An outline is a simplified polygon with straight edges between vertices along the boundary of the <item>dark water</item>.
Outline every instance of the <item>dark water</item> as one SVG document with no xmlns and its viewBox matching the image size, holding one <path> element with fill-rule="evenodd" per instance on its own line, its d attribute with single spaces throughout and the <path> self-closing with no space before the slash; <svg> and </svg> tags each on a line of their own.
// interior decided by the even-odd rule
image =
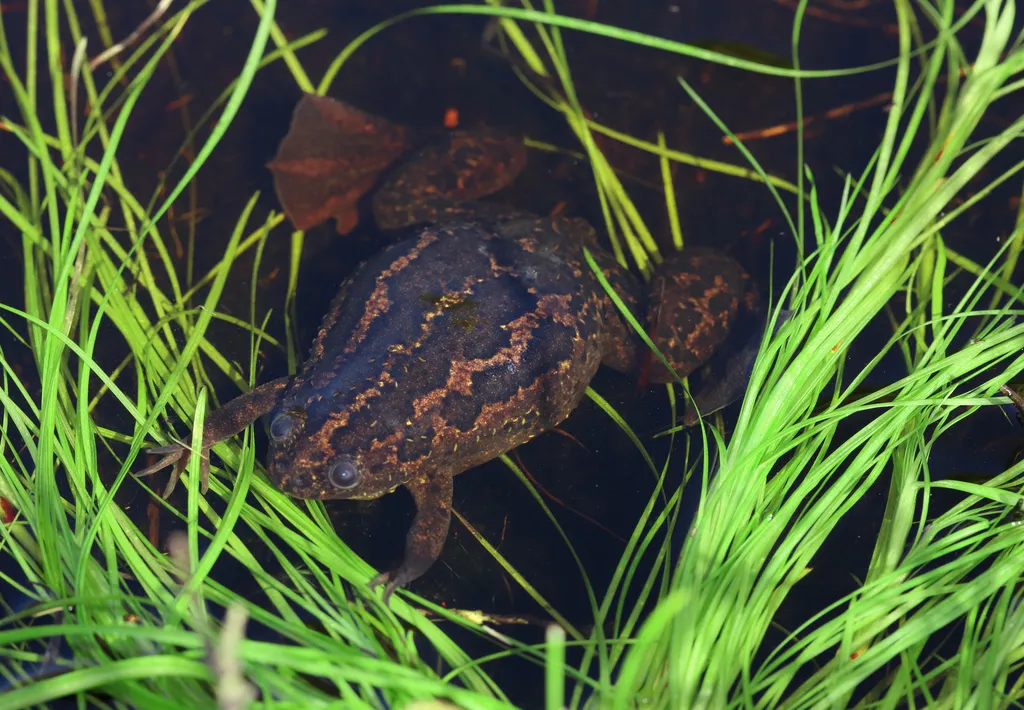
<svg viewBox="0 0 1024 710">
<path fill-rule="evenodd" d="M 340 74 L 328 94 L 406 124 L 437 127 L 448 107 L 458 107 L 462 126 L 499 125 L 574 150 L 578 147 L 565 122 L 522 86 L 505 61 L 482 47 L 483 17 L 428 17 L 402 23 L 364 45 Z M 794 117 L 793 83 L 612 41 L 566 33 L 568 52 L 580 100 L 598 121 L 650 141 L 662 130 L 669 146 L 708 158 L 742 164 L 742 159 L 680 87 L 675 77 L 684 77 L 735 132 L 786 124 Z M 515 457 L 559 503 L 550 501 L 600 595 L 652 490 L 654 477 L 625 435 L 587 400 L 561 427 L 568 436 L 550 433 L 515 451 Z M 240 69 L 257 19 L 247 1 L 210 3 L 197 14 L 142 98 L 120 153 L 127 180 L 137 195 L 149 195 L 186 134 L 182 125 L 196 120 Z M 196 180 L 194 204 L 186 191 L 175 206 L 175 219 L 194 210 L 203 215 L 195 235 L 195 273 L 203 274 L 219 260 L 235 220 L 254 190 L 262 192 L 252 225 L 278 208 L 265 164 L 274 154 L 301 92 L 280 61 L 259 73 L 236 121 Z M 584 588 L 571 556 L 527 491 L 501 462 L 492 462 L 457 478 L 454 508 L 501 551 L 569 621 L 584 627 L 591 619 Z M 686 243 L 714 246 L 738 257 L 756 278 L 766 299 L 770 282 L 788 277 L 794 254 L 793 239 L 768 191 L 758 183 L 679 165 L 674 184 Z M 558 2 L 566 14 L 595 13 L 598 21 L 748 54 L 759 51 L 788 62 L 793 11 L 784 1 Z M 446 606 L 544 618 L 543 613 L 455 520 L 441 560 L 412 589 Z M 852 588 L 866 567 L 881 517 L 887 481 L 849 514 L 823 551 L 816 570 L 781 616 L 787 628 Z M 877 62 L 896 55 L 892 9 L 888 3 L 868 3 L 865 10 L 806 19 L 800 55 L 804 68 L 833 68 Z M 842 184 L 836 170 L 860 173 L 880 139 L 886 118 L 884 101 L 840 118 L 815 120 L 808 126 L 805 158 L 817 178 L 826 214 L 834 214 Z M 328 224 L 307 233 L 298 298 L 300 354 L 304 354 L 336 287 L 357 263 L 380 247 L 380 237 L 365 226 L 343 239 Z M 291 39 L 323 26 L 329 36 L 298 54 L 315 81 L 344 44 L 375 23 L 421 3 L 373 0 L 339 3 L 293 0 L 280 6 L 278 22 Z M 544 214 L 564 202 L 564 212 L 604 225 L 587 164 L 569 157 L 532 150 L 527 173 L 497 199 Z M 404 491 L 371 503 L 334 503 L 327 505 L 342 538 L 376 567 L 396 561 L 414 508 Z M 642 392 L 628 378 L 602 370 L 593 383 L 642 437 L 657 462 L 665 459 L 667 438 L 651 439 L 670 422 L 663 391 Z M 636 150 L 608 143 L 610 161 L 636 178 L 625 183 L 664 251 L 671 248 L 657 161 Z M 989 426 L 961 433 L 942 457 L 951 467 L 975 465 L 984 451 L 986 473 L 1001 471 L 1016 447 L 1016 430 L 993 408 Z M 972 258 L 988 258 L 1013 224 L 1012 192 L 1006 192 L 944 235 L 949 244 Z M 842 79 L 805 82 L 804 107 L 808 116 L 879 95 L 892 87 L 892 70 Z M 286 229 L 279 229 L 265 251 L 260 271 L 256 321 L 271 308 L 270 333 L 284 340 L 283 308 L 289 246 Z M 749 142 L 749 147 L 768 172 L 796 181 L 795 132 Z M 511 664 L 491 669 L 516 702 L 531 708 L 539 703 L 539 679 L 527 667 Z M 251 256 L 240 259 L 219 309 L 248 321 Z M 215 324 L 211 335 L 227 357 L 248 362 L 249 337 L 237 329 Z M 882 321 L 868 331 L 851 353 L 850 372 L 889 337 Z M 261 382 L 288 373 L 284 354 L 266 347 L 259 365 Z M 129 482 L 121 499 L 145 530 L 147 494 Z M 149 11 L 122 5 L 108 8 L 122 36 Z M 18 264 L 21 246 L 6 226 L 3 262 Z M 876 374 L 881 385 L 904 373 L 893 357 Z M 3 301 L 19 303 L 21 285 L 7 282 Z M 115 409 L 101 413 L 113 428 L 129 426 Z M 223 403 L 238 393 L 226 380 L 216 392 Z M 526 641 L 540 640 L 540 627 L 519 632 Z M 186 167 L 180 159 L 167 175 L 172 182 Z M 18 147 L 1 133 L 3 154 Z M 0 91 L 2 111 L 16 113 Z M 187 223 L 173 222 L 185 241 Z M 964 38 L 981 36 L 976 22 Z M 768 258 L 774 247 L 776 268 L 772 275 Z M 668 485 L 680 485 L 678 467 Z M 673 454 L 681 462 L 684 441 Z M 229 567 L 220 576 L 230 585 Z"/>
</svg>

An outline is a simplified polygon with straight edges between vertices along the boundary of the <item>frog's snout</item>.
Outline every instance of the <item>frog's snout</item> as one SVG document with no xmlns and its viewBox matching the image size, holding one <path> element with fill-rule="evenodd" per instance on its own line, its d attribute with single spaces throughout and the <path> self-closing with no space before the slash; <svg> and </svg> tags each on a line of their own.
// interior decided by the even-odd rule
<svg viewBox="0 0 1024 710">
<path fill-rule="evenodd" d="M 309 477 L 300 473 L 299 475 L 285 477 L 279 482 L 279 486 L 287 493 L 294 495 L 296 492 L 309 487 L 310 483 Z"/>
<path fill-rule="evenodd" d="M 314 481 L 313 477 L 305 473 L 289 474 L 278 474 L 272 477 L 280 490 L 289 496 L 302 499 L 311 499 L 323 496 L 313 486 Z"/>
</svg>

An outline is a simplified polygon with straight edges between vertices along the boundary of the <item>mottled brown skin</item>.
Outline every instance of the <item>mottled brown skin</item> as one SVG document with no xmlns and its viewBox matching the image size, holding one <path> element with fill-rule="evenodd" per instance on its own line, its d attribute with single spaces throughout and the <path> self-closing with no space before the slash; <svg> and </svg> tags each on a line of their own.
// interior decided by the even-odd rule
<svg viewBox="0 0 1024 710">
<path fill-rule="evenodd" d="M 456 132 L 423 147 L 410 159 L 391 167 L 373 194 L 374 221 L 389 229 L 419 225 L 411 234 L 361 265 L 340 288 L 299 375 L 260 386 L 210 415 L 204 435 L 204 458 L 210 445 L 229 437 L 260 416 L 271 414 L 268 475 L 285 493 L 305 499 L 374 499 L 405 485 L 418 506 L 401 565 L 370 582 L 386 585 L 385 597 L 423 574 L 439 556 L 449 527 L 453 477 L 514 448 L 561 423 L 579 403 L 600 364 L 634 374 L 640 368 L 642 346 L 584 260 L 585 245 L 620 296 L 641 319 L 648 308 L 640 284 L 597 245 L 593 229 L 581 219 L 539 217 L 472 200 L 508 184 L 525 164 L 523 141 L 493 133 Z M 327 213 L 349 222 L 370 173 L 384 169 L 362 141 L 368 136 L 381 135 L 390 155 L 400 131 L 386 122 L 367 130 L 349 115 L 376 120 L 330 99 L 307 96 L 297 107 L 291 130 L 271 168 L 287 213 L 296 226 L 324 220 Z M 732 259 L 705 249 L 672 256 L 652 287 L 653 338 L 681 378 L 705 361 L 725 336 L 748 288 L 746 273 Z M 283 197 L 295 194 L 293 175 L 307 182 L 325 152 L 339 163 L 330 193 L 319 193 L 320 205 Z M 322 136 L 323 144 L 356 134 L 353 154 L 346 157 L 344 147 L 316 148 L 313 164 L 291 148 L 320 145 L 305 133 L 325 130 L 325 115 L 339 128 Z M 167 456 L 147 473 L 175 461 L 177 474 L 188 460 L 181 447 L 163 447 Z M 668 382 L 673 376 L 659 363 L 649 374 L 651 382 Z"/>
</svg>

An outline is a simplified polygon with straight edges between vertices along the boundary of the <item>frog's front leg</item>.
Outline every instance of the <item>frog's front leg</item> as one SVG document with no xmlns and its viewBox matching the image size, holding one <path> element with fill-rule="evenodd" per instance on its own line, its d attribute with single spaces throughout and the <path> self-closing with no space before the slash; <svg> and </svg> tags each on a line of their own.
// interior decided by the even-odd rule
<svg viewBox="0 0 1024 710">
<path fill-rule="evenodd" d="M 232 400 L 209 415 L 205 421 L 201 457 L 201 490 L 204 495 L 209 488 L 209 451 L 212 446 L 235 435 L 257 419 L 270 411 L 276 404 L 281 393 L 291 380 L 291 377 L 283 377 L 258 386 Z M 134 475 L 145 476 L 175 464 L 163 495 L 166 499 L 173 491 L 192 454 L 183 443 L 147 449 L 145 453 L 165 455 L 151 466 Z"/>
<path fill-rule="evenodd" d="M 425 573 L 439 557 L 447 536 L 450 522 L 453 487 L 453 475 L 448 471 L 438 471 L 431 476 L 408 481 L 405 486 L 413 495 L 417 508 L 417 514 L 407 535 L 404 559 L 396 569 L 380 574 L 371 581 L 369 587 L 374 588 L 382 584 L 386 585 L 382 600 L 386 606 L 395 589 L 405 586 Z"/>
</svg>

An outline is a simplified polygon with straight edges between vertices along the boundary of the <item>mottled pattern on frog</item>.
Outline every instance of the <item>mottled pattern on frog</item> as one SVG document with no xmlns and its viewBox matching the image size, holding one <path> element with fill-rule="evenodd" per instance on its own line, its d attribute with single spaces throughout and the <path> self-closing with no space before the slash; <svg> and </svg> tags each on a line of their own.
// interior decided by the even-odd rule
<svg viewBox="0 0 1024 710">
<path fill-rule="evenodd" d="M 395 245 L 368 261 L 348 284 L 347 307 L 329 316 L 313 347 L 313 355 L 287 389 L 277 410 L 303 413 L 301 427 L 286 445 L 274 445 L 268 469 L 273 481 L 289 494 L 304 498 L 376 498 L 415 477 L 457 473 L 490 460 L 558 424 L 577 406 L 603 357 L 605 304 L 594 277 L 582 262 L 582 249 L 551 234 L 529 233 L 509 239 L 499 230 L 467 222 L 426 228 L 415 238 Z M 348 491 L 332 485 L 326 469 L 340 456 L 352 460 L 360 471 L 360 485 Z"/>
<path fill-rule="evenodd" d="M 380 229 L 393 230 L 410 225 L 464 218 L 503 220 L 525 215 L 500 204 L 477 202 L 477 198 L 493 194 L 511 183 L 525 166 L 526 154 L 522 140 L 495 130 L 482 129 L 471 132 L 453 131 L 436 138 L 412 154 L 374 190 L 372 201 L 375 222 Z"/>
<path fill-rule="evenodd" d="M 651 325 L 648 332 L 653 342 L 664 348 L 678 376 L 685 376 L 707 361 L 728 334 L 743 300 L 748 299 L 742 306 L 751 308 L 747 275 L 737 262 L 723 254 L 707 249 L 692 248 L 666 256 L 651 282 L 650 291 L 654 294 L 669 293 L 673 298 L 658 301 L 650 316 Z M 673 374 L 656 358 L 651 363 L 649 382 L 665 383 L 674 381 Z"/>
</svg>

